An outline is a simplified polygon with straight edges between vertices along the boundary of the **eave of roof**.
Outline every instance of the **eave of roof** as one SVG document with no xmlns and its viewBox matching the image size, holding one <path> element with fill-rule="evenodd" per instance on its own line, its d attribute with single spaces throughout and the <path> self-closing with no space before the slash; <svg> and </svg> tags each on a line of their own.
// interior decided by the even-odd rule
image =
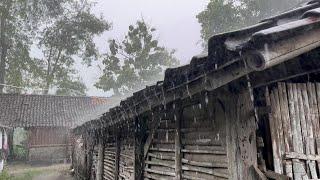
<svg viewBox="0 0 320 180">
<path fill-rule="evenodd" d="M 133 96 L 121 101 L 120 105 L 105 113 L 102 118 L 94 123 L 88 122 L 82 126 L 78 126 L 75 130 L 91 128 L 99 121 L 99 127 L 113 126 L 124 122 L 152 109 L 157 106 L 166 104 L 177 99 L 182 98 L 207 90 L 213 90 L 256 70 L 260 71 L 275 65 L 282 63 L 320 46 L 320 40 L 319 36 L 315 43 L 304 49 L 288 49 L 288 51 L 284 51 L 288 56 L 275 57 L 277 61 L 267 65 L 262 68 L 248 67 L 247 58 L 255 58 L 255 56 L 249 57 L 260 50 L 263 51 L 266 45 L 272 46 L 284 43 L 288 43 L 286 38 L 313 38 L 310 34 L 320 31 L 320 22 L 319 18 L 320 14 L 320 0 L 309 2 L 303 6 L 273 17 L 263 20 L 259 24 L 236 31 L 215 35 L 209 41 L 209 50 L 208 56 L 198 56 L 193 58 L 190 64 L 180 67 L 166 70 L 164 81 L 152 86 L 146 88 L 133 94 Z M 271 36 L 272 42 L 269 41 Z"/>
</svg>

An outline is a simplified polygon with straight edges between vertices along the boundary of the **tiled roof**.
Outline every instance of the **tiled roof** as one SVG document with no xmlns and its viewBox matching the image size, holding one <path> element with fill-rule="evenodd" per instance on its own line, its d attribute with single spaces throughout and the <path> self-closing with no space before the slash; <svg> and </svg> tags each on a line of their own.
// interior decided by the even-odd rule
<svg viewBox="0 0 320 180">
<path fill-rule="evenodd" d="M 108 111 L 112 104 L 112 99 L 96 97 L 74 97 L 62 96 L 40 95 L 30 95 L 8 94 L 0 94 L 0 124 L 11 127 L 22 127 L 45 126 L 55 126 L 70 127 L 84 123 L 84 122 L 98 118 L 102 113 Z"/>
<path fill-rule="evenodd" d="M 109 110 L 104 113 L 103 117 L 94 121 L 87 122 L 82 126 L 80 126 L 74 130 L 87 129 L 96 125 L 111 126 L 124 124 L 140 114 L 151 110 L 155 107 L 205 91 L 212 91 L 242 77 L 256 73 L 263 72 L 271 68 L 292 60 L 297 57 L 320 47 L 320 0 L 315 0 L 304 4 L 290 11 L 264 20 L 256 25 L 235 31 L 216 35 L 209 40 L 208 51 L 208 55 L 195 56 L 188 65 L 176 68 L 166 69 L 164 80 L 159 82 L 155 85 L 146 88 L 133 94 L 133 96 L 121 101 L 120 105 Z M 318 68 L 320 63 L 316 62 L 315 66 L 308 66 L 308 68 Z"/>
</svg>

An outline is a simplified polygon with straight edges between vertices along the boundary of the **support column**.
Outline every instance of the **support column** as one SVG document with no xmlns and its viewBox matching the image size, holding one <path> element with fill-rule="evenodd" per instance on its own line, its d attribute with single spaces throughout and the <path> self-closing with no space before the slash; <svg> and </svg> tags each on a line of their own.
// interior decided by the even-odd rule
<svg viewBox="0 0 320 180">
<path fill-rule="evenodd" d="M 174 118 L 176 127 L 175 132 L 175 177 L 176 180 L 181 180 L 182 178 L 182 159 L 181 148 L 182 150 L 181 143 L 181 115 L 182 111 L 180 103 L 176 103 L 176 105 L 174 105 L 175 110 L 174 111 Z"/>
<path fill-rule="evenodd" d="M 103 167 L 104 155 L 103 150 L 104 152 L 104 142 L 102 138 L 100 136 L 99 140 L 98 149 L 98 156 L 97 169 L 96 180 L 102 180 L 103 178 Z"/>
<path fill-rule="evenodd" d="M 141 180 L 143 179 L 144 165 L 144 150 L 143 141 L 144 135 L 145 123 L 140 121 L 137 117 L 135 120 L 134 145 L 134 157 L 135 155 L 134 162 L 134 179 L 137 180 Z"/>
<path fill-rule="evenodd" d="M 119 170 L 120 154 L 120 133 L 117 132 L 116 141 L 116 148 L 115 163 L 115 180 L 118 180 L 119 178 Z"/>
</svg>

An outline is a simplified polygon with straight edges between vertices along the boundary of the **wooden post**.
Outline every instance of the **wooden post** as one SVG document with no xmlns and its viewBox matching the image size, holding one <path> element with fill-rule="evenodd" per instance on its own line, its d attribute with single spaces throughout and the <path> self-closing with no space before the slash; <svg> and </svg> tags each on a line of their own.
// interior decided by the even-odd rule
<svg viewBox="0 0 320 180">
<path fill-rule="evenodd" d="M 175 132 L 175 172 L 176 180 L 181 180 L 182 178 L 182 166 L 181 143 L 181 108 L 180 103 L 175 105 L 174 105 L 176 109 L 175 108 L 174 117 L 176 127 Z"/>
<path fill-rule="evenodd" d="M 99 138 L 98 153 L 98 158 L 97 169 L 96 180 L 102 180 L 103 178 L 103 167 L 104 155 L 103 150 L 104 152 L 104 142 L 102 138 Z"/>
<path fill-rule="evenodd" d="M 8 156 L 8 160 L 13 160 L 14 158 L 13 142 L 14 132 L 14 127 L 12 130 L 8 130 L 7 133 L 8 133 L 7 138 L 8 152 L 9 152 Z"/>
<path fill-rule="evenodd" d="M 120 162 L 119 164 L 120 160 L 120 133 L 117 132 L 116 139 L 116 148 L 115 163 L 115 171 L 114 176 L 115 180 L 118 180 L 119 178 L 119 170 Z"/>
<path fill-rule="evenodd" d="M 143 179 L 144 161 L 144 157 L 143 148 L 144 150 L 143 142 L 145 125 L 144 124 L 146 123 L 141 122 L 137 117 L 135 120 L 135 124 L 134 141 L 134 179 L 137 180 L 141 180 Z"/>
<path fill-rule="evenodd" d="M 87 151 L 86 158 L 87 156 L 86 161 L 86 172 L 87 170 L 86 177 L 88 179 L 90 179 L 91 175 L 92 167 L 93 155 L 93 151 L 94 149 L 92 140 L 91 133 L 88 133 L 86 139 L 87 142 L 86 147 L 86 153 Z"/>
<path fill-rule="evenodd" d="M 68 156 L 69 154 L 69 137 L 68 139 L 69 135 L 69 131 L 67 130 L 66 129 L 65 140 L 65 147 L 66 145 L 65 150 L 65 157 L 64 162 L 65 164 L 68 163 L 70 157 Z"/>
</svg>

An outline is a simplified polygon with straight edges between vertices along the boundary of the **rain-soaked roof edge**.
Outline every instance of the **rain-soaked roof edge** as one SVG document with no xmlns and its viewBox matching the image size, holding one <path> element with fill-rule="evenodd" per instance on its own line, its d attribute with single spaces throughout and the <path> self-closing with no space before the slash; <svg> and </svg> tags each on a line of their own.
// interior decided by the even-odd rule
<svg viewBox="0 0 320 180">
<path fill-rule="evenodd" d="M 314 49 L 320 47 L 320 37 L 317 36 L 320 34 L 320 0 L 314 0 L 300 7 L 270 18 L 264 20 L 257 24 L 237 31 L 220 34 L 213 36 L 209 41 L 208 55 L 204 54 L 192 58 L 190 64 L 175 68 L 170 68 L 165 71 L 165 76 L 164 81 L 160 81 L 152 86 L 148 86 L 143 90 L 133 93 L 133 96 L 121 101 L 119 105 L 112 108 L 88 122 L 74 128 L 76 132 L 82 129 L 98 128 L 109 127 L 127 122 L 145 112 L 149 111 L 158 106 L 204 91 L 211 91 L 242 77 L 252 72 L 264 70 L 277 65 Z M 294 50 L 292 47 L 292 42 L 297 43 Z M 273 56 L 270 56 L 270 51 L 272 51 Z"/>
</svg>

